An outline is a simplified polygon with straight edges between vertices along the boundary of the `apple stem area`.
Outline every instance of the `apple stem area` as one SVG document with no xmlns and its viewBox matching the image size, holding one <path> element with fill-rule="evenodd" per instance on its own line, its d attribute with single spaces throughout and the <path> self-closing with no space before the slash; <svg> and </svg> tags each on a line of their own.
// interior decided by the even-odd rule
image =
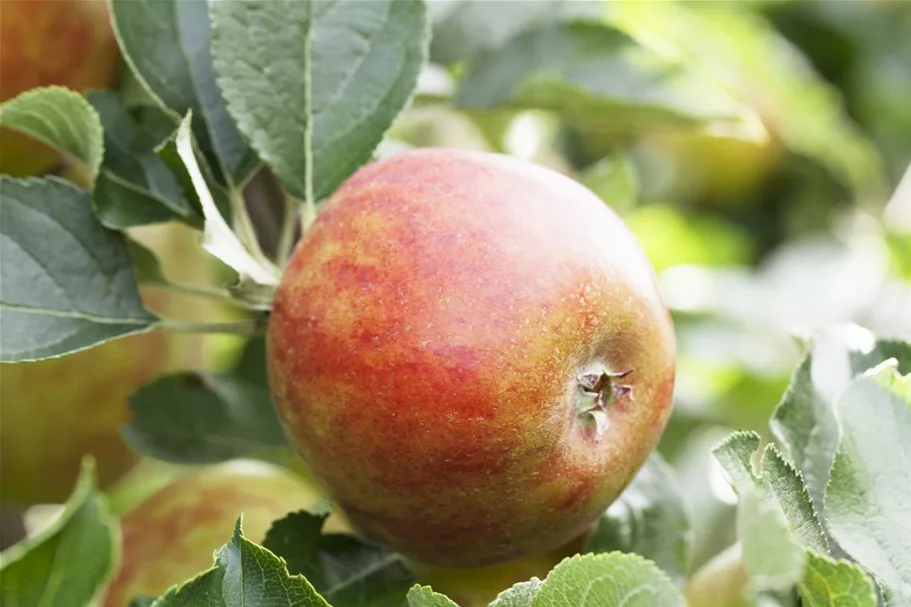
<svg viewBox="0 0 911 607">
<path fill-rule="evenodd" d="M 617 381 L 627 377 L 634 369 L 629 369 L 619 372 L 612 372 L 600 365 L 595 369 L 585 372 L 577 377 L 576 415 L 583 428 L 596 442 L 600 441 L 608 424 L 608 418 L 607 413 L 612 404 L 623 398 L 631 398 L 632 388 L 629 384 L 622 384 Z"/>
</svg>

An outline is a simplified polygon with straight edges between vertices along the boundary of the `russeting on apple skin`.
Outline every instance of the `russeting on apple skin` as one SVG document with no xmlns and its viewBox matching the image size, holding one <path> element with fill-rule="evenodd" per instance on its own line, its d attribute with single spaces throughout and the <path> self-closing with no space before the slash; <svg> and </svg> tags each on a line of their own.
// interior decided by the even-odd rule
<svg viewBox="0 0 911 607">
<path fill-rule="evenodd" d="M 658 442 L 671 410 L 675 368 L 675 334 L 651 267 L 631 233 L 606 203 L 570 178 L 515 158 L 479 152 L 421 149 L 396 155 L 360 169 L 327 202 L 293 254 L 278 289 L 267 337 L 271 388 L 289 440 L 357 530 L 421 562 L 449 566 L 479 566 L 547 552 L 587 530 L 629 482 Z"/>
</svg>

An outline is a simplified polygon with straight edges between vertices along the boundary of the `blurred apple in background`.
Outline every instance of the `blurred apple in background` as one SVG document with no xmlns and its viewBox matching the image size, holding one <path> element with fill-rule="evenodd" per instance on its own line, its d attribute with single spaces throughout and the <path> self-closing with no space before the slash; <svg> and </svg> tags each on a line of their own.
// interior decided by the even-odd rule
<svg viewBox="0 0 911 607">
<path fill-rule="evenodd" d="M 106 488 L 132 468 L 140 457 L 127 447 L 120 435 L 120 426 L 129 418 L 127 399 L 132 392 L 164 372 L 181 369 L 211 367 L 206 360 L 206 338 L 193 334 L 152 332 L 113 341 L 79 353 L 35 363 L 0 365 L 0 502 L 4 507 L 23 508 L 40 503 L 63 502 L 72 491 L 84 454 L 93 454 L 96 460 L 100 487 Z M 215 272 L 213 264 L 198 247 L 198 234 L 179 224 L 166 224 L 134 230 L 131 235 L 156 252 L 166 277 L 185 282 L 212 283 Z M 147 306 L 158 313 L 193 320 L 216 321 L 236 313 L 207 300 L 154 288 L 142 288 L 143 297 Z"/>
<path fill-rule="evenodd" d="M 230 540 L 238 514 L 243 513 L 243 534 L 256 542 L 262 541 L 272 522 L 291 512 L 309 508 L 320 502 L 321 494 L 303 478 L 286 469 L 262 462 L 246 460 L 237 460 L 204 469 L 185 477 L 157 492 L 127 513 L 122 519 L 122 557 L 119 569 L 106 589 L 102 604 L 106 607 L 126 607 L 136 596 L 158 596 L 175 584 L 180 583 L 213 565 L 213 551 Z"/>
<path fill-rule="evenodd" d="M 26 91 L 40 86 L 61 85 L 77 91 L 111 88 L 116 81 L 119 61 L 119 52 L 108 15 L 106 2 L 98 0 L 3 0 L 0 14 L 0 103 Z M 2 130 L 0 134 L 0 172 L 18 177 L 47 172 L 59 161 L 59 154 L 47 146 L 18 133 Z"/>
</svg>

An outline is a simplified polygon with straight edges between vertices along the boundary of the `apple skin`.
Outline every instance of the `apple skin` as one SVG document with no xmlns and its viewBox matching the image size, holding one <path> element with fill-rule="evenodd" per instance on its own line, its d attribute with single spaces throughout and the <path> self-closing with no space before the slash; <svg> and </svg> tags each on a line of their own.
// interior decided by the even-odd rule
<svg viewBox="0 0 911 607">
<path fill-rule="evenodd" d="M 0 103 L 26 91 L 40 86 L 61 85 L 80 92 L 89 89 L 108 89 L 115 83 L 118 70 L 119 52 L 107 11 L 107 3 L 99 0 L 3 0 L 0 18 Z M 16 132 L 0 129 L 0 172 L 20 177 L 47 172 L 59 159 L 59 154 L 50 147 Z"/>
<path fill-rule="evenodd" d="M 156 492 L 121 518 L 122 556 L 119 568 L 105 590 L 102 605 L 106 607 L 126 607 L 134 597 L 141 595 L 158 596 L 174 585 L 186 581 L 212 566 L 214 551 L 229 541 L 237 518 L 243 512 L 243 534 L 253 541 L 261 542 L 273 521 L 291 512 L 311 507 L 321 499 L 319 491 L 300 477 L 285 469 L 263 462 L 247 460 L 237 460 L 205 468 Z"/>
<path fill-rule="evenodd" d="M 24 508 L 39 503 L 59 503 L 66 500 L 78 478 L 82 456 L 94 454 L 100 486 L 105 489 L 135 466 L 139 456 L 128 448 L 120 434 L 120 426 L 130 418 L 127 400 L 132 392 L 164 372 L 206 366 L 205 354 L 206 342 L 198 335 L 151 332 L 112 341 L 68 356 L 35 362 L 0 365 L 0 505 L 11 508 Z M 135 230 L 132 235 L 156 252 L 167 275 L 188 282 L 205 282 L 213 279 L 212 264 L 200 254 L 197 235 L 188 228 L 173 223 Z M 200 320 L 210 320 L 226 313 L 208 301 L 151 288 L 142 288 L 143 300 L 147 307 L 159 313 Z"/>
<path fill-rule="evenodd" d="M 295 250 L 278 288 L 268 331 L 268 357 L 271 388 L 288 439 L 356 529 L 418 561 L 441 566 L 476 567 L 547 552 L 582 534 L 623 490 L 658 442 L 671 410 L 676 355 L 673 328 L 649 264 L 631 233 L 613 211 L 583 186 L 551 170 L 502 155 L 454 150 L 422 149 L 395 155 L 357 171 L 330 199 Z M 622 381 L 630 393 L 609 399 L 603 433 L 592 427 L 592 416 L 576 413 L 586 374 L 630 372 Z"/>
</svg>

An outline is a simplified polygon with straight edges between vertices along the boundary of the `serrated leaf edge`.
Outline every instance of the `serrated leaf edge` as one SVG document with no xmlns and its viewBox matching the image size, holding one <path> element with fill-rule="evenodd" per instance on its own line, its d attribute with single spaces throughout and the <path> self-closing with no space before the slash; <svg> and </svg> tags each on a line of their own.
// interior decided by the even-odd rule
<svg viewBox="0 0 911 607">
<path fill-rule="evenodd" d="M 91 127 L 98 146 L 99 154 L 93 166 L 77 158 L 80 163 L 86 164 L 91 172 L 93 184 L 99 173 L 105 154 L 103 128 L 100 117 L 95 109 L 82 94 L 66 87 L 57 85 L 52 85 L 30 89 L 21 93 L 14 97 L 3 102 L 0 106 L 0 124 L 2 124 L 2 115 L 4 107 L 32 96 L 53 92 L 53 94 L 65 93 L 77 100 L 87 109 L 93 118 Z M 58 147 L 56 143 L 44 137 L 31 132 L 22 131 L 14 126 L 4 125 L 4 127 L 27 135 L 48 145 L 63 154 L 70 155 L 68 151 Z"/>
</svg>

